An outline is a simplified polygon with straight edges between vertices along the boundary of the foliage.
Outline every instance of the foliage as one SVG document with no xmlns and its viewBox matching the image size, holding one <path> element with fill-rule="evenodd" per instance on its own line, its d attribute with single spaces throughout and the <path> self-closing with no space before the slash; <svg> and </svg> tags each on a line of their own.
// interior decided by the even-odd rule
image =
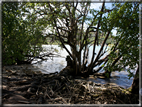
<svg viewBox="0 0 142 107">
<path fill-rule="evenodd" d="M 43 28 L 38 27 L 40 26 L 39 22 L 34 22 L 35 18 L 32 14 L 32 17 L 30 17 L 30 12 L 31 11 L 27 10 L 26 3 L 13 3 L 3 2 L 2 5 L 2 59 L 4 65 L 7 64 L 13 64 L 19 61 L 29 60 L 24 56 L 32 55 L 34 56 L 38 54 L 39 54 L 39 50 L 41 47 L 42 42 L 43 44 L 44 37 L 42 36 L 42 32 Z M 27 15 L 26 19 L 22 18 L 26 15 Z"/>
<path fill-rule="evenodd" d="M 116 5 L 115 3 L 116 10 L 111 12 L 109 15 L 109 19 L 114 18 L 115 18 L 116 21 L 117 19 L 117 23 L 113 26 L 117 28 L 117 35 L 114 39 L 114 40 L 119 41 L 117 48 L 117 51 L 112 51 L 110 54 L 106 69 L 109 69 L 109 67 L 114 68 L 110 71 L 115 71 L 113 70 L 118 69 L 120 71 L 124 68 L 128 66 L 128 73 L 130 69 L 134 69 L 138 65 L 139 57 L 139 27 L 138 29 L 139 23 L 138 17 L 139 15 L 139 4 L 137 3 L 128 3 L 120 4 L 122 3 L 117 3 Z M 111 66 L 113 61 L 115 61 L 115 59 L 119 57 L 120 56 L 119 62 L 118 60 L 115 65 Z M 132 75 L 133 74 L 129 75 L 131 77 Z"/>
<path fill-rule="evenodd" d="M 21 49 L 18 49 L 18 45 L 16 44 L 20 41 L 15 42 L 18 38 L 19 40 L 20 34 L 24 33 L 22 31 L 21 33 L 21 27 L 16 16 L 17 15 L 19 14 L 18 8 L 18 4 L 16 2 L 15 4 L 11 3 L 7 4 L 8 3 L 3 3 L 2 6 L 2 20 L 3 18 L 2 25 L 3 25 L 2 28 L 2 52 L 3 64 L 8 63 L 8 64 L 15 63 L 15 59 L 14 61 L 13 57 L 20 57 L 21 60 L 23 58 L 20 53 L 19 55 L 17 51 Z M 16 35 L 19 35 L 19 37 L 14 36 Z M 17 29 L 18 26 L 20 29 Z M 18 31 L 20 32 L 17 32 Z"/>
</svg>

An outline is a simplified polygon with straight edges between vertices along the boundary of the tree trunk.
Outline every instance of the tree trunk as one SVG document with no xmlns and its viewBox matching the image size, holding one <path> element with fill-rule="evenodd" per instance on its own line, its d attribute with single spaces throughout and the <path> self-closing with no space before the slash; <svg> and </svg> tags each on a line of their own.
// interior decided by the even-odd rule
<svg viewBox="0 0 142 107">
<path fill-rule="evenodd" d="M 73 68 L 75 73 L 73 74 L 78 75 L 79 69 L 79 61 L 80 57 L 79 59 L 80 55 L 77 55 L 80 53 L 77 53 L 76 48 L 71 48 L 71 50 L 73 58 Z"/>
<path fill-rule="evenodd" d="M 139 92 L 139 67 L 138 67 L 135 75 L 134 78 L 132 85 L 132 89 L 131 93 L 136 94 L 140 93 Z"/>
</svg>

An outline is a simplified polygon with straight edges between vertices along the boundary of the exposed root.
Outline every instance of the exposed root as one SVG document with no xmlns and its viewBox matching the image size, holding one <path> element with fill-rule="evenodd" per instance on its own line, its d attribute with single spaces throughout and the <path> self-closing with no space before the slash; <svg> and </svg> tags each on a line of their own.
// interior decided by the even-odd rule
<svg viewBox="0 0 142 107">
<path fill-rule="evenodd" d="M 125 90 L 118 86 L 105 85 L 101 84 L 93 83 L 93 82 L 81 79 L 75 79 L 74 77 L 70 76 L 65 76 L 57 74 L 34 75 L 33 79 L 31 75 L 26 76 L 28 75 L 20 76 L 17 72 L 11 73 L 10 71 L 11 75 L 10 76 L 6 76 L 5 71 L 3 71 L 2 88 L 3 86 L 2 93 L 2 103 L 5 104 L 138 104 L 138 95 L 133 95 L 129 93 L 122 90 Z M 19 100 L 14 100 L 17 99 Z"/>
</svg>

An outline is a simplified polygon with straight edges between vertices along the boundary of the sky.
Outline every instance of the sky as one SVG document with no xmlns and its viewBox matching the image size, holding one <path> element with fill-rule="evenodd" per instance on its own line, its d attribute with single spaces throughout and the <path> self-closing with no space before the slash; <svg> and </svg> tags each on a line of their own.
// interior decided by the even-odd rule
<svg viewBox="0 0 142 107">
<path fill-rule="evenodd" d="M 96 2 L 98 3 L 91 3 L 91 8 L 98 9 L 102 6 L 102 3 Z M 109 8 L 113 7 L 112 6 L 111 7 L 112 3 L 105 3 L 105 6 Z"/>
</svg>

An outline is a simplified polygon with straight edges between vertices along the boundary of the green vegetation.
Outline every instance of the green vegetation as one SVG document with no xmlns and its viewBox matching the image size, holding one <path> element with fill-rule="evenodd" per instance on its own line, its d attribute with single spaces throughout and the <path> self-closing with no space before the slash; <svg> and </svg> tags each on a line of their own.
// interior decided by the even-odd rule
<svg viewBox="0 0 142 107">
<path fill-rule="evenodd" d="M 8 64 L 20 63 L 22 61 L 30 61 L 29 57 L 26 56 L 34 56 L 38 55 L 41 49 L 41 46 L 44 42 L 45 37 L 44 37 L 42 32 L 44 28 L 44 26 L 41 26 L 41 22 L 37 21 L 35 21 L 36 19 L 36 17 L 32 14 L 29 13 L 29 10 L 26 3 L 11 3 L 3 2 L 2 5 L 2 59 L 3 65 Z M 27 16 L 26 19 L 24 19 L 22 18 L 26 15 Z"/>
</svg>

